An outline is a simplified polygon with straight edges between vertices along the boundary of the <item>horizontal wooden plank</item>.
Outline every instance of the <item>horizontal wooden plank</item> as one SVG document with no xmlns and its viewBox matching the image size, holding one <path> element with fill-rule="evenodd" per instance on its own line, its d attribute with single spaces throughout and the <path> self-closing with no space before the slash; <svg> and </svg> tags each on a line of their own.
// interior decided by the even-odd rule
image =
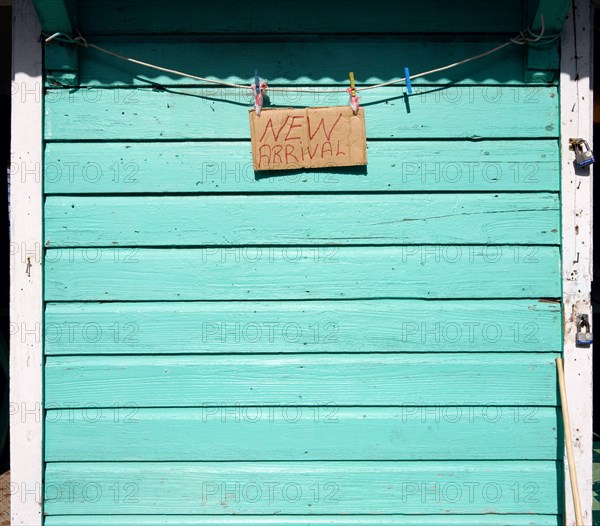
<svg viewBox="0 0 600 526">
<path fill-rule="evenodd" d="M 211 35 L 203 40 L 198 38 L 193 40 L 158 37 L 132 38 L 93 38 L 93 43 L 114 52 L 146 62 L 215 80 L 251 85 L 254 81 L 254 70 L 251 64 L 259 64 L 261 77 L 267 78 L 270 85 L 287 85 L 291 84 L 320 85 L 344 84 L 348 82 L 348 71 L 355 71 L 357 84 L 374 84 L 404 78 L 404 68 L 397 58 L 410 56 L 411 73 L 415 74 L 427 71 L 483 53 L 507 41 L 506 37 L 482 37 L 476 40 L 459 37 L 438 37 L 426 35 L 420 37 L 392 36 L 344 36 L 315 37 L 311 35 L 279 38 L 267 35 L 249 40 L 247 36 L 238 37 L 227 35 L 224 40 Z M 79 84 L 86 86 L 120 86 L 127 85 L 148 86 L 151 82 L 163 86 L 206 83 L 171 73 L 162 72 L 132 63 L 126 63 L 92 48 L 80 48 Z M 527 47 L 515 45 L 466 65 L 415 79 L 413 84 L 487 84 L 524 85 Z M 553 49 L 549 55 L 558 58 L 558 49 Z"/>
<path fill-rule="evenodd" d="M 439 354 L 364 355 L 226 356 L 115 356 L 47 357 L 45 371 L 45 403 L 48 408 L 129 406 L 138 407 L 203 407 L 215 405 L 334 405 L 338 406 L 505 405 L 555 406 L 556 402 L 556 368 L 553 354 L 454 354 Z"/>
<path fill-rule="evenodd" d="M 462 352 L 561 352 L 562 345 L 560 304 L 526 300 L 492 300 L 462 301 L 388 300 L 360 301 L 275 302 L 59 303 L 45 304 L 45 353 L 49 355 L 66 354 L 124 354 L 255 353 Z"/>
<path fill-rule="evenodd" d="M 365 247 L 242 247 L 195 249 L 157 248 L 63 248 L 46 250 L 45 265 L 45 301 L 172 300 L 283 299 L 438 298 L 556 298 L 560 296 L 559 247 L 529 246 L 430 246 Z"/>
<path fill-rule="evenodd" d="M 232 139 L 246 139 L 250 137 L 248 109 L 253 101 L 250 90 L 217 87 L 183 88 L 170 89 L 120 88 L 110 89 L 92 88 L 75 90 L 49 89 L 45 98 L 45 138 L 49 140 L 97 140 Z M 368 139 L 414 138 L 558 138 L 558 95 L 556 87 L 454 86 L 441 89 L 433 87 L 418 87 L 419 92 L 406 99 L 403 87 L 378 88 L 364 93 L 360 104 L 364 106 Z M 284 93 L 270 91 L 271 107 L 347 106 L 349 94 L 329 91 L 336 88 L 321 87 L 313 93 Z"/>
<path fill-rule="evenodd" d="M 373 141 L 368 144 L 368 165 L 364 167 L 254 174 L 249 142 L 189 142 L 169 143 L 151 142 L 105 143 L 99 148 L 97 143 L 75 142 L 47 143 L 45 149 L 44 190 L 46 194 L 109 193 L 230 192 L 270 192 L 407 191 L 559 191 L 559 149 L 556 140 L 528 140 L 506 141 L 433 141 L 425 144 L 419 141 Z"/>
<path fill-rule="evenodd" d="M 225 196 L 150 196 L 120 197 L 73 196 L 47 197 L 45 203 L 45 247 L 123 246 L 203 246 L 270 245 L 439 244 L 443 243 L 482 244 L 526 244 L 539 245 L 560 243 L 560 203 L 558 195 L 549 193 L 499 194 L 357 195 Z"/>
<path fill-rule="evenodd" d="M 290 514 L 376 514 L 529 513 L 558 513 L 562 464 L 550 461 L 480 462 L 460 462 L 368 462 L 234 463 L 48 463 L 45 474 L 45 510 L 50 514 L 87 514 L 100 513 L 189 514 L 277 514 L 283 511 Z M 115 487 L 120 490 L 119 499 L 114 496 Z M 95 493 L 86 494 L 83 488 Z M 70 492 L 64 489 L 70 483 Z"/>
<path fill-rule="evenodd" d="M 299 407 L 295 405 L 282 407 L 205 407 L 198 409 L 116 409 L 50 410 L 46 412 L 45 429 L 45 462 L 68 461 L 229 461 L 378 460 L 558 460 L 557 414 L 555 408 L 521 407 L 417 407 L 389 408 Z"/>
<path fill-rule="evenodd" d="M 192 516 L 162 516 L 134 515 L 110 516 L 106 515 L 86 516 L 46 516 L 45 521 L 46 526 L 226 526 L 345 526 L 414 526 L 416 519 L 419 525 L 430 526 L 562 526 L 562 517 L 555 515 L 503 515 L 491 514 L 487 515 L 419 515 L 417 519 L 413 516 L 373 516 L 369 517 L 359 516 L 322 516 L 304 517 L 279 515 L 275 516 L 212 517 Z"/>
<path fill-rule="evenodd" d="M 147 0 L 141 10 L 136 2 L 131 0 L 106 0 L 100 3 L 93 0 L 82 0 L 79 4 L 79 22 L 83 34 L 182 33 L 187 34 L 210 33 L 234 34 L 239 33 L 397 33 L 430 32 L 455 33 L 470 32 L 488 33 L 499 32 L 517 32 L 526 25 L 521 0 L 506 0 L 501 4 L 488 0 L 474 4 L 468 0 L 450 3 L 439 0 L 428 0 L 420 5 L 420 9 L 413 9 L 414 5 L 405 1 L 403 7 L 390 0 L 376 0 L 366 9 L 357 2 L 335 0 L 327 5 L 326 13 L 336 13 L 335 17 L 325 16 L 323 4 L 316 0 L 307 0 L 299 4 L 291 3 L 284 8 L 275 0 L 262 1 L 261 16 L 257 16 L 254 8 L 242 0 L 231 0 L 203 5 L 191 0 L 179 0 L 177 9 L 170 8 L 162 0 Z M 427 17 L 422 16 L 423 11 L 427 13 Z"/>
</svg>

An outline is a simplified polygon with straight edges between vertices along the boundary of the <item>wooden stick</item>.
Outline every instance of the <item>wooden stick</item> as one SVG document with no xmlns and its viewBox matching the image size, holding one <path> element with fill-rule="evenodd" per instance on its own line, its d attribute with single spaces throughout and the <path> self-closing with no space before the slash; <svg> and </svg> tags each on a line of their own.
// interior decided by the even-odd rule
<svg viewBox="0 0 600 526">
<path fill-rule="evenodd" d="M 580 498 L 575 465 L 574 458 L 569 415 L 567 397 L 564 376 L 563 362 L 561 356 L 555 359 L 557 364 L 559 386 L 561 401 L 565 442 L 568 462 L 570 480 L 573 498 L 576 522 L 576 526 L 583 526 Z"/>
</svg>

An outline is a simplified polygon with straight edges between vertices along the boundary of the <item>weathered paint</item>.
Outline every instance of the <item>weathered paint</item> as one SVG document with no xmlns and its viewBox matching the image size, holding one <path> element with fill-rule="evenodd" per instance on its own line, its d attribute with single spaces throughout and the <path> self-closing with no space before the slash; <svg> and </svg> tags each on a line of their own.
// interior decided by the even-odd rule
<svg viewBox="0 0 600 526">
<path fill-rule="evenodd" d="M 463 460 L 465 449 L 473 460 L 554 460 L 561 441 L 556 423 L 556 408 L 528 406 L 437 406 L 368 408 L 327 406 L 277 407 L 240 407 L 232 409 L 219 405 L 208 404 L 201 408 L 160 409 L 156 408 L 49 410 L 46 415 L 46 458 L 47 462 L 70 461 L 235 461 L 241 458 L 254 461 L 359 460 L 391 461 L 428 459 Z M 235 428 L 235 432 L 227 432 L 226 423 Z M 169 441 L 155 439 L 169 435 Z"/>
<path fill-rule="evenodd" d="M 328 514 L 359 514 L 376 515 L 396 513 L 422 514 L 424 493 L 427 488 L 451 484 L 452 489 L 470 487 L 475 488 L 471 494 L 465 491 L 450 499 L 432 499 L 427 506 L 431 513 L 443 514 L 460 513 L 486 513 L 490 505 L 488 491 L 494 492 L 493 498 L 507 513 L 557 513 L 562 510 L 557 497 L 562 481 L 555 461 L 437 462 L 307 462 L 163 463 L 50 463 L 45 471 L 49 489 L 46 499 L 46 509 L 52 514 L 104 513 L 108 505 L 112 512 L 159 514 L 272 514 L 284 508 L 293 514 L 309 515 Z M 82 484 L 72 491 L 73 498 L 52 490 L 75 478 Z M 82 488 L 97 483 L 99 498 L 85 499 Z M 110 487 L 123 488 L 128 496 L 115 503 Z M 275 482 L 271 496 L 262 490 Z M 243 491 L 254 491 L 249 498 L 242 498 Z M 232 480 L 238 485 L 231 490 Z"/>
<path fill-rule="evenodd" d="M 268 175 L 251 171 L 247 90 L 220 88 L 118 62 L 91 49 L 80 49 L 79 90 L 68 90 L 49 82 L 45 100 L 45 281 L 46 525 L 69 525 L 366 524 L 557 525 L 562 521 L 562 446 L 554 358 L 561 352 L 560 191 L 558 86 L 527 74 L 528 48 L 513 45 L 494 57 L 415 81 L 416 95 L 406 99 L 402 85 L 363 92 L 370 160 L 368 167 Z M 160 2 L 79 2 L 81 31 L 97 44 L 135 57 L 212 78 L 247 84 L 255 66 L 272 83 L 320 87 L 316 94 L 269 93 L 272 106 L 321 106 L 346 104 L 346 78 L 352 68 L 361 84 L 400 78 L 405 64 L 415 73 L 490 49 L 531 21 L 536 2 L 427 2 L 427 18 L 385 2 L 354 17 L 345 2 L 337 18 L 300 16 L 295 5 L 283 10 L 268 3 L 269 17 L 244 16 L 252 5 L 232 0 L 226 5 L 188 3 L 175 9 Z M 305 488 L 301 498 L 257 498 L 218 493 L 223 485 L 249 489 L 266 483 Z M 544 75 L 556 74 L 557 49 L 544 52 Z M 72 481 L 79 482 L 74 495 L 50 493 Z M 80 492 L 91 484 L 101 492 L 91 500 Z M 268 416 L 249 422 L 256 409 Z"/>
<path fill-rule="evenodd" d="M 30 0 L 13 0 L 12 5 L 13 28 L 12 33 L 11 148 L 10 227 L 10 321 L 13 328 L 10 332 L 10 413 L 11 491 L 2 497 L 2 517 L 6 516 L 6 498 L 10 498 L 10 524 L 17 526 L 42 526 L 42 498 L 41 484 L 43 473 L 42 425 L 41 410 L 42 404 L 43 344 L 40 332 L 43 323 L 42 230 L 43 202 L 41 169 L 43 152 L 42 143 L 42 123 L 41 88 L 43 81 L 42 51 L 39 44 L 40 27 Z"/>
<path fill-rule="evenodd" d="M 45 351 L 47 355 L 139 354 L 322 353 L 357 353 L 508 352 L 560 352 L 562 347 L 561 310 L 559 302 L 541 302 L 537 300 L 475 300 L 451 301 L 378 299 L 372 300 L 302 302 L 298 301 L 240 302 L 169 302 L 47 303 L 45 315 L 46 324 Z"/>
<path fill-rule="evenodd" d="M 46 95 L 45 116 L 45 139 L 50 140 L 95 140 L 248 139 L 250 135 L 247 110 L 252 99 L 250 90 L 215 87 L 191 88 L 179 87 L 173 89 L 127 88 L 84 88 L 79 90 L 49 89 Z M 389 87 L 370 90 L 368 97 L 364 96 L 362 105 L 367 111 L 367 139 L 500 138 L 557 138 L 559 133 L 558 108 L 558 93 L 556 87 L 489 87 L 476 85 L 467 87 L 450 87 L 441 91 L 435 86 L 421 89 L 408 100 L 409 110 L 401 87 Z M 274 92 L 269 95 L 272 105 L 283 107 L 330 106 L 347 105 L 348 94 L 323 88 L 313 93 L 287 93 Z"/>
<path fill-rule="evenodd" d="M 351 36 L 333 36 L 320 38 L 317 42 L 313 35 L 295 37 L 263 39 L 249 42 L 233 37 L 226 39 L 205 38 L 200 43 L 177 39 L 149 43 L 147 37 L 130 38 L 126 41 L 116 38 L 94 38 L 94 43 L 119 53 L 176 70 L 189 70 L 190 63 L 202 64 L 201 75 L 208 78 L 247 85 L 249 76 L 248 65 L 260 58 L 260 69 L 269 72 L 268 82 L 272 84 L 299 84 L 328 86 L 346 83 L 349 67 L 356 71 L 356 82 L 360 84 L 374 84 L 403 77 L 403 68 L 399 66 L 398 57 L 411 55 L 410 64 L 419 64 L 420 70 L 425 71 L 440 67 L 442 55 L 446 63 L 460 60 L 486 51 L 503 43 L 506 39 L 498 37 L 470 42 L 460 37 L 433 37 L 416 45 L 414 39 L 405 37 L 375 36 L 363 37 L 359 40 Z M 482 91 L 489 100 L 498 99 L 501 92 L 517 99 L 518 92 L 513 87 L 525 85 L 524 55 L 526 47 L 512 46 L 495 55 L 483 59 L 474 67 L 467 67 L 466 71 L 451 70 L 441 73 L 427 75 L 414 80 L 413 86 L 441 85 L 450 82 L 463 86 L 463 90 L 452 90 L 440 97 L 451 98 L 466 97 L 475 92 L 473 84 L 490 85 Z M 96 50 L 83 48 L 80 53 L 83 60 L 80 71 L 80 83 L 86 86 L 148 86 L 149 82 L 165 86 L 189 85 L 191 80 L 180 76 L 135 65 L 124 70 L 121 63 L 105 57 Z M 537 87 L 527 87 L 525 91 L 533 102 Z M 289 93 L 289 103 L 293 104 L 297 94 Z M 558 49 L 552 49 L 553 55 L 558 61 Z M 214 92 L 219 91 L 220 86 L 212 86 Z M 377 63 L 373 63 L 373 56 L 377 56 Z"/>
<path fill-rule="evenodd" d="M 270 405 L 334 405 L 339 406 L 502 405 L 554 406 L 557 402 L 554 355 L 549 353 L 519 354 L 433 354 L 355 355 L 217 356 L 121 356 L 48 357 L 46 361 L 46 403 L 52 408 L 85 406 L 92 407 L 109 407 L 134 399 L 136 407 L 187 407 L 229 404 L 235 406 Z"/>
<path fill-rule="evenodd" d="M 593 110 L 593 93 L 591 87 L 593 65 L 591 24 L 594 7 L 585 1 L 576 0 L 565 25 L 561 62 L 561 116 L 563 135 L 561 142 L 563 218 L 563 257 L 564 354 L 565 382 L 569 390 L 568 399 L 583 518 L 584 523 L 592 522 L 593 482 L 592 472 L 593 428 L 593 348 L 580 348 L 575 345 L 578 314 L 592 314 L 591 287 L 593 276 L 593 219 L 592 210 L 593 196 L 592 187 L 594 172 L 592 167 L 589 176 L 582 176 L 573 169 L 572 153 L 569 148 L 569 139 L 581 136 L 593 140 L 592 114 Z M 567 490 L 565 506 L 568 526 L 576 526 L 571 492 Z"/>
<path fill-rule="evenodd" d="M 145 198 L 121 196 L 117 197 L 47 197 L 45 204 L 45 247 L 122 246 L 292 245 L 423 244 L 459 243 L 551 245 L 559 243 L 560 210 L 558 194 L 543 193 L 511 194 L 468 194 L 382 195 L 315 195 L 265 196 L 149 196 Z M 139 217 L 145 218 L 140 226 Z"/>
<path fill-rule="evenodd" d="M 368 143 L 368 163 L 366 167 L 273 174 L 266 177 L 253 172 L 249 142 L 178 142 L 176 148 L 169 142 L 110 142 L 106 143 L 74 142 L 47 143 L 45 150 L 45 194 L 146 193 L 245 193 L 274 192 L 278 193 L 311 192 L 325 193 L 340 192 L 417 192 L 421 193 L 438 191 L 457 192 L 471 191 L 558 192 L 560 187 L 559 168 L 559 152 L 556 139 L 540 140 L 451 141 L 447 140 L 429 141 L 426 146 L 420 141 L 377 141 Z"/>
<path fill-rule="evenodd" d="M 556 298 L 560 296 L 559 248 L 552 246 L 484 246 L 442 245 L 398 246 L 322 246 L 187 248 L 142 248 L 136 247 L 108 248 L 92 245 L 76 248 L 53 248 L 46 251 L 45 293 L 47 301 L 176 300 L 236 300 L 249 299 L 264 300 L 394 298 L 482 298 Z"/>
<path fill-rule="evenodd" d="M 182 515 L 174 516 L 125 515 L 117 516 L 80 516 L 72 517 L 64 516 L 51 516 L 46 519 L 47 526 L 211 526 L 240 525 L 251 526 L 408 526 L 415 526 L 415 516 L 342 516 L 320 516 L 304 517 L 279 515 L 255 517 L 251 516 L 237 517 L 233 516 L 221 518 L 216 516 L 202 517 L 197 515 L 189 516 Z M 498 526 L 498 517 L 491 515 L 451 515 L 427 516 L 419 515 L 418 520 L 420 525 L 429 526 Z M 501 517 L 503 526 L 561 526 L 561 516 L 545 514 L 525 515 L 510 514 Z"/>
</svg>

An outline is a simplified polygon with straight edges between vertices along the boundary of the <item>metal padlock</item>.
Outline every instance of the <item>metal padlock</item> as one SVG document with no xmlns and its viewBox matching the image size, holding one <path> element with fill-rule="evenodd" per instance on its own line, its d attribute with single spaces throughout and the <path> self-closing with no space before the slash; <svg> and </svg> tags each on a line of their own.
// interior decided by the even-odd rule
<svg viewBox="0 0 600 526">
<path fill-rule="evenodd" d="M 588 142 L 580 138 L 574 145 L 575 155 L 575 162 L 578 167 L 582 168 L 589 165 L 594 163 L 595 159 L 593 153 L 590 148 Z"/>
<path fill-rule="evenodd" d="M 593 336 L 590 327 L 589 321 L 589 317 L 587 314 L 583 314 L 578 317 L 576 339 L 576 347 L 589 347 L 593 342 Z"/>
</svg>

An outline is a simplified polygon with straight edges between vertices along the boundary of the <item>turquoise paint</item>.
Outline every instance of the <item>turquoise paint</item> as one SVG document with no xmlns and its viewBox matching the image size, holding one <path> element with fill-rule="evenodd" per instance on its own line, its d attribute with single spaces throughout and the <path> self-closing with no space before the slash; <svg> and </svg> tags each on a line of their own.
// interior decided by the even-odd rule
<svg viewBox="0 0 600 526">
<path fill-rule="evenodd" d="M 235 407 L 273 404 L 277 406 L 320 405 L 351 406 L 494 405 L 557 406 L 555 355 L 550 353 L 523 354 L 519 353 L 407 354 L 378 354 L 299 355 L 153 356 L 85 356 L 47 357 L 45 371 L 47 405 L 53 408 L 86 406 L 109 407 L 134 399 L 137 407 L 195 407 L 229 404 Z"/>
<path fill-rule="evenodd" d="M 51 87 L 45 98 L 45 326 L 46 482 L 51 489 L 76 481 L 75 495 L 46 495 L 46 526 L 302 525 L 559 525 L 562 520 L 562 449 L 554 361 L 561 348 L 558 92 L 556 86 L 535 84 L 526 73 L 528 50 L 515 46 L 480 62 L 417 80 L 407 106 L 402 86 L 365 92 L 369 165 L 364 169 L 301 171 L 289 174 L 254 174 L 251 167 L 247 109 L 250 101 L 240 90 L 223 90 L 119 62 L 89 49 L 80 49 L 80 90 Z M 405 10 L 378 0 L 368 9 L 329 4 L 336 17 L 299 15 L 297 6 L 262 5 L 270 16 L 245 16 L 254 6 L 245 2 L 200 4 L 186 0 L 175 8 L 159 1 L 79 1 L 81 33 L 107 48 L 196 74 L 247 84 L 255 67 L 272 83 L 346 87 L 348 71 L 354 70 L 359 83 L 397 79 L 407 64 L 414 74 L 489 49 L 524 26 L 534 1 L 479 2 L 428 0 L 422 10 Z M 206 494 L 207 487 L 272 483 L 304 485 L 302 498 L 252 499 Z M 347 95 L 321 93 L 292 98 L 271 91 L 273 105 L 346 105 Z M 502 497 L 480 493 L 465 499 L 466 487 L 501 489 Z M 285 407 L 285 418 L 243 419 L 258 408 L 273 416 Z M 420 491 L 440 484 L 440 498 L 422 498 Z M 557 55 L 553 49 L 543 57 L 552 74 Z M 464 498 L 450 499 L 458 484 Z M 80 493 L 94 486 L 101 495 Z"/>
<path fill-rule="evenodd" d="M 63 32 L 68 34 L 72 32 L 75 19 L 75 2 L 72 0 L 33 0 L 33 5 L 40 19 L 40 23 L 44 31 Z"/>
<path fill-rule="evenodd" d="M 297 84 L 330 86 L 347 82 L 348 70 L 355 69 L 357 84 L 374 84 L 404 77 L 404 71 L 398 57 L 409 57 L 415 74 L 436 68 L 441 65 L 485 52 L 505 42 L 505 38 L 491 38 L 468 43 L 456 37 L 433 37 L 416 45 L 411 37 L 370 36 L 359 39 L 334 35 L 316 40 L 312 35 L 306 36 L 299 35 L 288 40 L 270 39 L 253 42 L 237 41 L 221 41 L 187 42 L 179 40 L 166 41 L 162 38 L 142 37 L 129 38 L 126 42 L 113 37 L 94 37 L 94 43 L 123 55 L 177 70 L 195 74 L 196 68 L 190 69 L 190 64 L 202 64 L 202 77 L 249 85 L 253 70 L 248 71 L 248 64 L 255 63 L 260 64 L 260 73 L 268 78 L 269 84 L 276 85 Z M 446 84 L 450 82 L 465 86 L 475 84 L 491 85 L 485 92 L 489 99 L 498 97 L 494 85 L 524 86 L 526 48 L 515 45 L 483 60 L 466 72 L 456 69 L 415 79 L 415 89 L 424 90 L 423 86 Z M 148 86 L 148 81 L 168 86 L 191 84 L 189 79 L 135 65 L 124 70 L 120 61 L 100 60 L 98 51 L 82 48 L 81 53 L 80 83 L 89 86 Z M 552 47 L 547 54 L 558 59 L 558 50 Z M 289 104 L 293 104 L 296 94 L 290 94 Z M 221 88 L 213 85 L 212 90 L 215 94 Z M 472 89 L 465 87 L 464 96 Z"/>
<path fill-rule="evenodd" d="M 456 0 L 451 4 L 444 0 L 429 0 L 422 6 L 428 14 L 425 18 L 410 0 L 392 4 L 383 0 L 376 0 L 366 9 L 362 8 L 358 17 L 355 10 L 362 5 L 346 0 L 333 0 L 328 8 L 335 16 L 325 16 L 320 0 L 308 0 L 301 4 L 289 4 L 282 10 L 277 0 L 267 0 L 262 4 L 264 11 L 270 16 L 255 16 L 254 7 L 243 0 L 231 0 L 225 4 L 218 3 L 202 5 L 192 0 L 181 0 L 179 4 L 187 16 L 182 16 L 160 0 L 148 0 L 141 11 L 137 0 L 109 0 L 99 3 L 92 0 L 80 0 L 80 22 L 86 34 L 112 35 L 153 34 L 177 35 L 214 33 L 221 34 L 257 34 L 257 38 L 264 38 L 266 34 L 281 34 L 290 35 L 308 33 L 334 34 L 338 33 L 355 34 L 362 38 L 364 33 L 407 33 L 411 34 L 434 33 L 475 33 L 486 35 L 490 33 L 516 33 L 527 24 L 523 2 L 519 0 L 507 0 L 501 4 L 488 1 L 474 4 L 469 0 Z M 537 8 L 538 0 L 528 0 L 527 5 L 531 4 Z M 121 16 L 115 17 L 117 9 Z"/>
<path fill-rule="evenodd" d="M 50 88 L 46 96 L 45 115 L 45 138 L 52 141 L 79 140 L 121 140 L 136 139 L 153 140 L 176 139 L 247 139 L 250 135 L 247 110 L 251 102 L 251 92 L 233 88 L 183 88 L 163 91 L 146 88 L 124 89 L 93 88 L 70 91 Z M 437 87 L 426 88 L 410 97 L 410 112 L 408 112 L 402 88 L 392 87 L 374 89 L 363 95 L 361 103 L 368 112 L 366 119 L 367 139 L 498 138 L 557 138 L 559 131 L 558 108 L 558 92 L 556 87 L 521 87 L 491 88 L 486 86 L 448 87 L 442 94 Z M 270 93 L 271 106 L 330 106 L 347 105 L 348 95 L 323 88 L 314 93 Z"/>
<path fill-rule="evenodd" d="M 222 247 L 218 248 L 106 248 L 93 245 L 85 247 L 47 249 L 45 267 L 46 299 L 50 301 L 173 300 L 269 300 L 403 298 L 449 299 L 454 298 L 559 298 L 560 292 L 559 248 L 551 246 L 470 246 L 457 245 L 383 246 Z"/>
<path fill-rule="evenodd" d="M 559 353 L 562 347 L 560 304 L 530 300 L 465 300 L 461 301 L 403 300 L 355 300 L 342 302 L 336 301 L 202 302 L 48 303 L 46 307 L 46 328 L 45 351 L 48 355 L 138 354 L 325 353 L 362 353 L 537 352 Z"/>
<path fill-rule="evenodd" d="M 238 196 L 148 196 L 143 199 L 125 196 L 111 197 L 47 197 L 45 203 L 46 247 L 113 246 L 141 246 L 290 245 L 425 244 L 458 243 L 559 245 L 560 212 L 558 195 L 545 193 L 523 194 L 472 194 L 342 195 Z M 139 217 L 145 218 L 141 226 Z"/>
<path fill-rule="evenodd" d="M 415 516 L 374 517 L 347 516 L 323 516 L 303 517 L 293 516 L 231 517 L 221 518 L 217 517 L 185 516 L 170 517 L 141 515 L 123 516 L 78 516 L 74 517 L 64 516 L 51 516 L 46 519 L 46 525 L 51 526 L 208 526 L 240 525 L 253 526 L 398 526 L 414 526 Z M 498 525 L 498 517 L 491 515 L 458 515 L 424 516 L 420 515 L 418 519 L 420 524 L 426 526 L 483 526 Z M 501 516 L 503 526 L 561 526 L 563 520 L 561 516 L 544 514 L 528 515 L 518 515 L 513 514 Z"/>
<path fill-rule="evenodd" d="M 439 140 L 424 143 L 420 141 L 377 141 L 368 143 L 368 165 L 364 168 L 327 169 L 262 176 L 253 173 L 249 142 L 207 142 L 200 145 L 195 142 L 178 142 L 175 149 L 171 143 L 151 142 L 126 142 L 104 143 L 100 149 L 96 143 L 84 142 L 46 143 L 45 189 L 47 194 L 138 193 L 200 193 L 316 192 L 326 194 L 334 192 L 385 192 L 400 191 L 418 193 L 437 191 L 461 192 L 470 191 L 558 192 L 560 188 L 560 169 L 558 141 L 550 140 L 451 141 Z"/>
<path fill-rule="evenodd" d="M 401 462 L 377 463 L 369 462 L 197 463 L 51 463 L 46 470 L 47 483 L 59 485 L 74 479 L 81 481 L 83 487 L 93 481 L 99 485 L 102 497 L 95 503 L 82 498 L 82 490 L 75 489 L 73 503 L 66 496 L 47 497 L 47 509 L 52 514 L 102 513 L 108 505 L 115 513 L 180 514 L 222 514 L 225 503 L 230 514 L 269 514 L 282 507 L 301 515 L 326 514 L 364 514 L 365 507 L 374 515 L 395 513 L 420 514 L 423 508 L 421 488 L 444 484 L 439 481 L 454 481 L 451 486 L 494 487 L 500 496 L 493 509 L 500 508 L 510 513 L 556 513 L 560 511 L 557 496 L 561 483 L 555 462 L 517 462 Z M 454 497 L 455 502 L 442 501 L 429 503 L 428 509 L 439 514 L 484 513 L 492 507 L 484 490 Z M 126 502 L 114 503 L 109 488 L 112 483 L 122 487 L 131 482 L 130 491 L 140 490 Z M 280 481 L 272 495 L 257 492 L 250 498 L 241 498 L 242 491 L 264 487 L 273 481 Z M 511 489 L 519 480 L 531 484 L 524 489 L 528 498 L 515 498 Z M 231 481 L 238 481 L 240 497 L 236 499 L 236 489 L 225 489 L 224 484 L 231 485 Z M 287 497 L 285 488 L 295 487 L 299 496 Z M 318 488 L 319 496 L 315 498 L 309 487 Z"/>
<path fill-rule="evenodd" d="M 193 461 L 235 461 L 241 458 L 254 461 L 363 460 L 388 461 L 435 459 L 462 460 L 467 450 L 473 460 L 554 460 L 560 444 L 557 434 L 556 409 L 548 407 L 463 407 L 441 406 L 363 408 L 327 406 L 279 407 L 239 407 L 234 409 L 208 405 L 202 408 L 159 409 L 153 408 L 115 409 L 102 411 L 98 416 L 94 410 L 49 410 L 46 415 L 46 458 L 47 462 L 70 461 L 161 461 L 170 460 Z M 236 432 L 227 432 L 227 422 Z"/>
</svg>

